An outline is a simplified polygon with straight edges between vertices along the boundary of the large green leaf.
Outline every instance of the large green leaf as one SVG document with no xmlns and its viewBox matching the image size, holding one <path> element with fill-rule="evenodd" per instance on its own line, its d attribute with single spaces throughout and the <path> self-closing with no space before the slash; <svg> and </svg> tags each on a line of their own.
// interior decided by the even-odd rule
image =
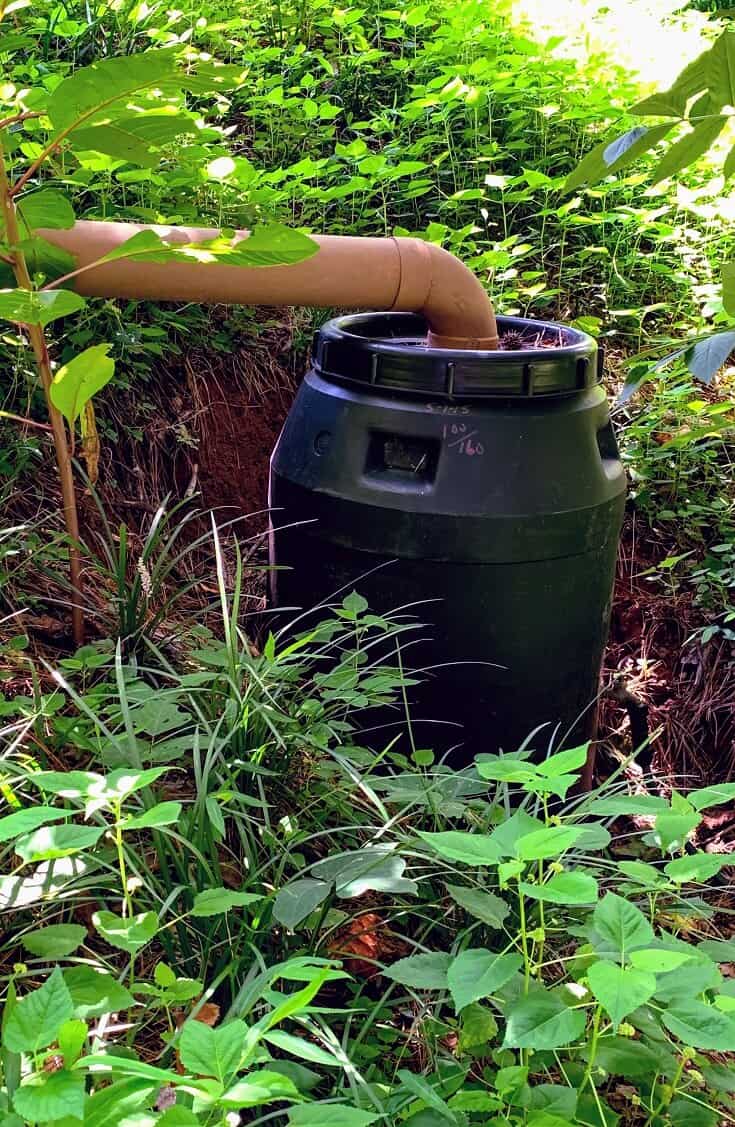
<svg viewBox="0 0 735 1127">
<path fill-rule="evenodd" d="M 584 1030 L 586 1022 L 584 1010 L 568 1008 L 558 995 L 546 990 L 538 989 L 515 1000 L 508 1009 L 506 1033 L 503 1045 L 507 1048 L 527 1048 L 539 1050 L 549 1050 L 565 1046 L 578 1039 Z"/>
<path fill-rule="evenodd" d="M 74 225 L 75 219 L 73 208 L 63 192 L 53 188 L 44 188 L 22 195 L 17 202 L 17 211 L 22 224 L 30 231 L 40 228 L 53 229 L 69 229 Z"/>
<path fill-rule="evenodd" d="M 336 894 L 341 898 L 354 898 L 362 895 L 367 891 L 389 892 L 415 895 L 417 891 L 416 882 L 403 876 L 406 865 L 405 859 L 388 847 L 376 846 L 367 846 L 361 850 L 344 853 L 317 863 L 312 868 L 313 877 L 324 882 L 334 882 Z"/>
<path fill-rule="evenodd" d="M 116 118 L 105 123 L 79 128 L 72 133 L 70 140 L 72 147 L 80 151 L 93 150 L 144 167 L 154 167 L 161 159 L 161 147 L 171 143 L 182 135 L 197 133 L 197 127 L 191 118 L 180 114 L 176 115 L 139 113 Z"/>
<path fill-rule="evenodd" d="M 724 115 L 701 121 L 688 133 L 673 144 L 667 151 L 654 171 L 652 183 L 655 184 L 674 175 L 691 165 L 709 149 L 730 119 Z"/>
<path fill-rule="evenodd" d="M 158 164 L 161 158 L 160 152 L 113 120 L 107 123 L 79 128 L 72 133 L 70 143 L 74 149 L 81 152 L 96 151 L 137 166 L 152 168 Z"/>
<path fill-rule="evenodd" d="M 72 770 L 67 772 L 44 771 L 36 772 L 29 777 L 29 781 L 45 792 L 57 794 L 62 797 L 73 798 L 81 798 L 100 793 L 104 786 L 104 777 L 94 772 Z"/>
<path fill-rule="evenodd" d="M 517 845 L 517 854 L 520 859 L 526 861 L 532 861 L 559 857 L 579 839 L 586 831 L 586 827 L 580 826 L 552 826 L 534 831 L 519 838 Z"/>
<path fill-rule="evenodd" d="M 418 831 L 418 834 L 427 845 L 441 856 L 447 859 L 475 866 L 497 865 L 503 857 L 497 846 L 488 836 L 460 831 L 446 831 L 438 832 Z"/>
<path fill-rule="evenodd" d="M 37 862 L 65 857 L 94 846 L 105 832 L 105 827 L 87 826 L 72 824 L 42 826 L 28 835 L 18 839 L 15 844 L 15 851 L 26 863 Z"/>
<path fill-rule="evenodd" d="M 73 1016 L 73 1001 L 60 969 L 56 967 L 42 986 L 28 994 L 15 1004 L 3 1030 L 3 1045 L 12 1052 L 37 1052 L 56 1040 L 61 1025 Z"/>
<path fill-rule="evenodd" d="M 618 1036 L 605 1036 L 599 1040 L 595 1062 L 608 1073 L 636 1078 L 642 1076 L 655 1074 L 661 1067 L 659 1055 L 641 1041 Z"/>
<path fill-rule="evenodd" d="M 492 893 L 469 887 L 447 884 L 446 888 L 453 900 L 472 916 L 492 928 L 501 929 L 511 907 L 503 899 Z"/>
<path fill-rule="evenodd" d="M 65 1070 L 51 1073 L 41 1072 L 28 1077 L 15 1093 L 13 1102 L 15 1110 L 28 1121 L 39 1124 L 52 1123 L 66 1118 L 68 1122 L 81 1121 L 84 1116 L 85 1083 L 83 1075 L 78 1072 L 72 1072 Z"/>
<path fill-rule="evenodd" d="M 525 882 L 519 882 L 519 888 L 524 894 L 536 900 L 564 905 L 577 905 L 594 903 L 597 899 L 598 893 L 598 884 L 594 877 L 586 873 L 574 871 L 567 871 L 552 875 L 550 880 L 540 885 L 532 885 Z"/>
<path fill-rule="evenodd" d="M 635 968 L 654 973 L 666 973 L 677 969 L 685 963 L 690 961 L 694 956 L 686 951 L 670 950 L 663 948 L 656 948 L 652 949 L 637 949 L 630 954 L 630 962 Z"/>
<path fill-rule="evenodd" d="M 190 1018 L 184 1025 L 178 1044 L 180 1059 L 185 1068 L 197 1075 L 212 1077 L 224 1082 L 232 1078 L 237 1070 L 243 1055 L 248 1028 L 245 1022 L 238 1019 L 214 1028 Z"/>
<path fill-rule="evenodd" d="M 122 107 L 136 95 L 173 79 L 176 75 L 177 61 L 175 54 L 168 50 L 149 50 L 142 54 L 102 59 L 76 71 L 69 77 L 57 85 L 49 99 L 46 112 L 55 130 L 65 132 L 84 122 L 89 122 L 115 104 Z"/>
<path fill-rule="evenodd" d="M 78 965 L 64 971 L 64 979 L 72 999 L 75 1017 L 85 1019 L 123 1011 L 134 1005 L 135 1000 L 131 993 L 109 972 L 88 965 Z"/>
<path fill-rule="evenodd" d="M 58 959 L 68 956 L 79 947 L 86 937 L 88 931 L 84 926 L 77 924 L 51 924 L 28 933 L 22 937 L 21 941 L 24 948 L 36 956 L 52 959 Z"/>
<path fill-rule="evenodd" d="M 713 1006 L 693 1000 L 678 1000 L 662 1012 L 662 1020 L 667 1029 L 677 1037 L 686 1045 L 701 1049 L 717 1051 L 723 1053 L 735 1051 L 735 1020 L 732 1016 L 722 1013 Z"/>
<path fill-rule="evenodd" d="M 519 953 L 500 954 L 484 949 L 471 949 L 462 952 L 451 962 L 447 974 L 447 980 L 457 1012 L 477 1000 L 491 996 L 511 979 L 521 966 L 523 960 Z"/>
<path fill-rule="evenodd" d="M 669 803 L 663 798 L 652 795 L 613 795 L 596 799 L 582 808 L 585 814 L 592 814 L 602 816 L 625 816 L 657 814 L 670 809 Z"/>
<path fill-rule="evenodd" d="M 705 384 L 709 384 L 714 377 L 727 361 L 732 352 L 735 351 L 735 331 L 730 330 L 716 333 L 702 340 L 698 341 L 686 351 L 687 363 L 689 370 L 694 376 Z M 721 788 L 706 788 L 718 791 Z"/>
<path fill-rule="evenodd" d="M 55 374 L 50 391 L 50 397 L 53 404 L 68 421 L 71 426 L 81 414 L 87 402 L 109 382 L 114 373 L 114 361 L 109 355 L 111 344 L 98 344 L 85 350 L 59 369 Z"/>
<path fill-rule="evenodd" d="M 721 783 L 706 787 L 690 792 L 686 797 L 691 806 L 698 811 L 733 801 L 735 797 L 735 783 Z M 735 263 L 727 265 L 733 284 L 735 288 Z M 735 338 L 730 348 L 735 349 Z"/>
<path fill-rule="evenodd" d="M 586 183 L 593 184 L 608 175 L 616 173 L 635 161 L 640 156 L 654 148 L 673 128 L 673 121 L 650 128 L 640 126 L 633 128 L 612 142 L 604 141 L 589 152 L 567 179 L 564 186 L 566 191 L 570 191 Z"/>
<path fill-rule="evenodd" d="M 99 911 L 93 915 L 92 921 L 98 932 L 110 945 L 129 953 L 134 954 L 152 940 L 158 929 L 158 918 L 155 912 L 151 911 L 124 918 L 108 911 Z"/>
<path fill-rule="evenodd" d="M 418 990 L 443 990 L 448 989 L 447 972 L 452 959 L 450 955 L 442 952 L 429 952 L 406 957 L 392 964 L 383 971 L 383 976 L 404 986 Z"/>
<path fill-rule="evenodd" d="M 289 1123 L 293 1127 L 367 1127 L 383 1117 L 379 1113 L 369 1112 L 341 1104 L 313 1103 L 295 1106 L 288 1109 Z"/>
<path fill-rule="evenodd" d="M 653 929 L 643 913 L 633 904 L 612 892 L 608 892 L 595 908 L 592 919 L 594 928 L 603 940 L 607 941 L 620 956 L 623 962 L 628 953 L 638 947 L 650 947 L 654 939 Z"/>
<path fill-rule="evenodd" d="M 288 929 L 293 930 L 315 910 L 324 900 L 329 893 L 332 884 L 310 878 L 303 878 L 291 882 L 279 891 L 273 905 L 273 917 Z"/>
<path fill-rule="evenodd" d="M 302 1097 L 291 1079 L 277 1072 L 262 1069 L 250 1073 L 239 1080 L 218 1099 L 219 1106 L 237 1109 L 255 1107 L 281 1100 L 299 1101 Z"/>
<path fill-rule="evenodd" d="M 237 235 L 232 237 L 220 236 L 206 243 L 192 244 L 170 241 L 153 231 L 146 230 L 140 231 L 105 255 L 101 262 L 109 262 L 123 259 L 154 262 L 196 262 L 204 265 L 214 263 L 248 268 L 287 265 L 305 260 L 316 254 L 319 248 L 317 243 L 301 231 L 276 223 L 259 225 L 245 239 Z"/>
<path fill-rule="evenodd" d="M 735 316 L 735 262 L 728 262 L 723 265 L 722 272 L 722 293 L 723 305 L 725 309 L 731 316 Z M 706 789 L 716 790 L 719 788 L 715 787 Z M 693 797 L 690 795 L 690 802 Z"/>
<path fill-rule="evenodd" d="M 221 887 L 204 890 L 196 895 L 191 913 L 194 917 L 208 917 L 226 913 L 236 907 L 242 907 L 249 906 L 264 899 L 264 895 L 255 893 L 233 890 Z"/>
<path fill-rule="evenodd" d="M 129 817 L 125 822 L 123 827 L 126 831 L 134 829 L 138 830 L 146 828 L 158 828 L 177 823 L 181 817 L 182 803 L 174 801 L 167 801 L 156 804 L 141 814 Z"/>
<path fill-rule="evenodd" d="M 331 1067 L 342 1067 L 342 1061 L 333 1054 L 303 1037 L 298 1037 L 280 1030 L 274 1030 L 264 1034 L 264 1040 L 281 1050 L 302 1060 Z"/>
<path fill-rule="evenodd" d="M 587 972 L 589 984 L 593 994 L 610 1017 L 615 1030 L 623 1019 L 651 998 L 656 988 L 656 980 L 654 975 L 648 972 L 630 967 L 623 967 L 608 961 L 600 961 L 592 965 Z"/>
<path fill-rule="evenodd" d="M 705 882 L 718 873 L 724 867 L 732 863 L 732 856 L 727 854 L 715 854 L 699 852 L 674 859 L 666 865 L 664 870 L 668 877 L 676 883 L 695 882 Z"/>
<path fill-rule="evenodd" d="M 34 806 L 16 812 L 0 819 L 0 843 L 12 840 L 19 836 L 27 834 L 39 827 L 62 819 L 68 816 L 67 811 L 46 806 Z"/>
<path fill-rule="evenodd" d="M 66 290 L 37 291 L 22 289 L 0 290 L 0 318 L 17 323 L 45 326 L 55 320 L 78 311 L 85 306 L 85 300 L 79 294 Z"/>
</svg>

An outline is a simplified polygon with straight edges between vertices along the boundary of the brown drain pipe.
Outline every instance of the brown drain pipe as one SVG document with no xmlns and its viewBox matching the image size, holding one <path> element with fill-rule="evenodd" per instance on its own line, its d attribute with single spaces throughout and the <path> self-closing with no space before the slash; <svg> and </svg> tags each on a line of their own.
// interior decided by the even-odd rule
<svg viewBox="0 0 735 1127">
<path fill-rule="evenodd" d="M 422 313 L 429 325 L 429 344 L 439 348 L 489 350 L 497 348 L 498 338 L 493 306 L 478 279 L 451 253 L 418 239 L 313 236 L 320 249 L 311 258 L 292 265 L 251 268 L 220 263 L 140 261 L 121 259 L 83 270 L 72 281 L 81 295 L 98 297 L 256 305 L 297 305 L 311 307 L 391 310 Z M 143 230 L 153 229 L 169 243 L 202 243 L 219 237 L 219 230 L 182 227 L 148 227 L 128 223 L 80 221 L 68 230 L 40 230 L 40 236 L 77 257 L 77 268 L 88 267 Z"/>
</svg>

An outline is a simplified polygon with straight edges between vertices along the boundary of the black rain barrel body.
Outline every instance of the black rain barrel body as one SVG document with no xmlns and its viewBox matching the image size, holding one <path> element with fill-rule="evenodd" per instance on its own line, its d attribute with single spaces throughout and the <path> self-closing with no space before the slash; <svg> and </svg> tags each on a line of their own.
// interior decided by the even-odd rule
<svg viewBox="0 0 735 1127">
<path fill-rule="evenodd" d="M 453 750 L 453 762 L 468 762 L 475 753 L 515 750 L 535 726 L 550 725 L 533 744 L 541 753 L 551 741 L 568 746 L 594 734 L 600 667 L 608 629 L 617 548 L 624 505 L 625 481 L 598 372 L 596 343 L 583 333 L 547 323 L 500 317 L 499 328 L 515 351 L 465 352 L 427 348 L 422 318 L 406 314 L 359 314 L 330 321 L 317 336 L 312 367 L 303 381 L 272 456 L 270 484 L 271 523 L 271 604 L 280 608 L 309 608 L 356 588 L 379 614 L 406 607 L 424 625 L 420 643 L 406 649 L 406 664 L 430 670 L 412 696 L 412 721 L 418 746 Z M 417 731 L 424 720 L 442 723 Z"/>
</svg>

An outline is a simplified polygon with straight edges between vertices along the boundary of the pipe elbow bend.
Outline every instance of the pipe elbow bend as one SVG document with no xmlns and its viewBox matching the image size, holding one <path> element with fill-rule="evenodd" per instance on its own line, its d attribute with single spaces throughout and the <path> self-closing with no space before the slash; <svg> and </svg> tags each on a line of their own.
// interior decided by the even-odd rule
<svg viewBox="0 0 735 1127">
<path fill-rule="evenodd" d="M 458 258 L 443 248 L 430 244 L 431 270 L 431 283 L 425 302 L 423 311 L 430 326 L 429 343 L 434 347 L 467 350 L 492 350 L 497 348 L 499 339 L 494 309 L 489 297 L 479 280 Z"/>
</svg>

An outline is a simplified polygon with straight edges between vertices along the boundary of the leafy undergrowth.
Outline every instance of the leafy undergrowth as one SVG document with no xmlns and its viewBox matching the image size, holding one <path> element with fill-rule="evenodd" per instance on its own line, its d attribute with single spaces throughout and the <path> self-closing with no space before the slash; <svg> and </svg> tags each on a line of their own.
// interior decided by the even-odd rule
<svg viewBox="0 0 735 1127">
<path fill-rule="evenodd" d="M 202 626 L 178 635 L 176 653 L 141 630 L 135 646 L 100 642 L 60 661 L 57 672 L 34 664 L 21 637 L 6 646 L 27 674 L 31 692 L 4 700 L 0 902 L 6 923 L 2 952 L 2 1124 L 117 1125 L 314 1124 L 599 1126 L 625 1123 L 703 1127 L 733 1116 L 735 1083 L 725 1055 L 735 1050 L 735 943 L 729 939 L 728 853 L 705 852 L 697 843 L 705 812 L 733 800 L 735 783 L 664 797 L 640 784 L 630 793 L 622 769 L 594 794 L 576 791 L 589 748 L 566 749 L 534 765 L 529 749 L 500 757 L 479 754 L 473 766 L 457 772 L 419 750 L 412 759 L 360 746 L 360 716 L 372 706 L 398 709 L 412 681 L 385 663 L 386 646 L 400 645 L 411 624 L 375 617 L 353 592 L 307 636 L 269 636 L 258 653 L 238 629 L 239 585 L 228 593 L 219 547 L 221 626 L 217 634 Z"/>
</svg>

